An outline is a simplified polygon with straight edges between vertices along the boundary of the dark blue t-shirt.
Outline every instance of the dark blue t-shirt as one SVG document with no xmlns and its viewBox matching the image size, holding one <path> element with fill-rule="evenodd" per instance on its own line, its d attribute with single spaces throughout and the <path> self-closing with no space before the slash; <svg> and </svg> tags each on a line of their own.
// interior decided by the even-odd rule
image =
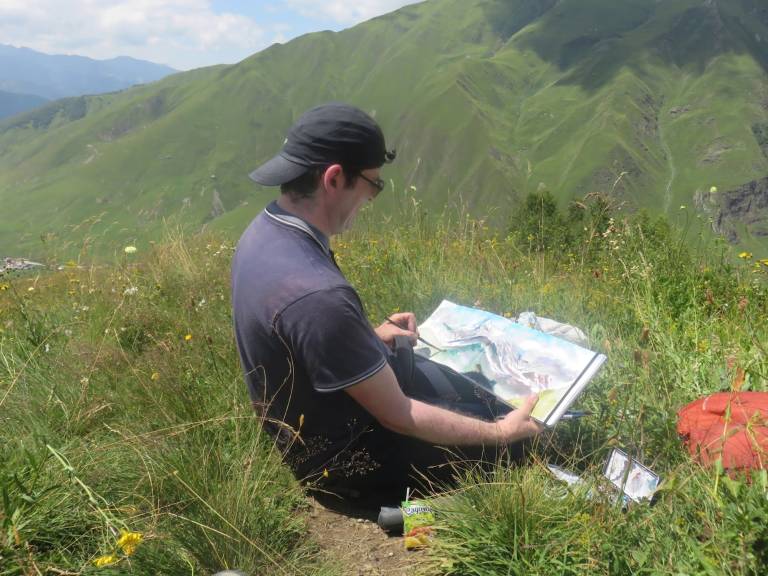
<svg viewBox="0 0 768 576">
<path fill-rule="evenodd" d="M 301 219 L 286 212 L 273 201 L 248 227 L 239 241 L 232 268 L 232 296 L 235 336 L 250 395 L 254 404 L 266 417 L 265 426 L 277 439 L 298 478 L 310 478 L 332 467 L 338 472 L 349 474 L 363 473 L 378 465 L 366 452 L 361 437 L 381 425 L 343 390 L 372 376 L 387 364 L 388 349 L 374 332 L 365 315 L 360 299 L 336 265 L 326 237 L 317 229 Z"/>
</svg>

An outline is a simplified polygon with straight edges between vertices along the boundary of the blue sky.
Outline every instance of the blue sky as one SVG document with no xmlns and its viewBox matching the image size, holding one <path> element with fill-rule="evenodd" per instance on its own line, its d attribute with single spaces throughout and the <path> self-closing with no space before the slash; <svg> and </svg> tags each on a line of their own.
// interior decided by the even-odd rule
<svg viewBox="0 0 768 576">
<path fill-rule="evenodd" d="M 98 59 L 105 59 L 123 55 L 170 65 L 181 70 L 222 63 L 234 63 L 276 42 L 285 42 L 305 33 L 321 30 L 340 30 L 417 1 L 409 0 L 191 0 L 0 0 L 0 43 L 26 47 L 52 54 L 76 54 Z"/>
<path fill-rule="evenodd" d="M 241 0 L 213 0 L 212 5 L 213 10 L 218 13 L 224 13 L 228 12 L 245 15 L 268 27 L 288 27 L 287 33 L 293 38 L 304 33 L 327 29 L 332 30 L 340 30 L 347 26 L 337 20 L 322 14 L 318 14 L 314 17 L 308 17 L 295 7 L 278 0 L 255 0 L 250 2 Z"/>
</svg>

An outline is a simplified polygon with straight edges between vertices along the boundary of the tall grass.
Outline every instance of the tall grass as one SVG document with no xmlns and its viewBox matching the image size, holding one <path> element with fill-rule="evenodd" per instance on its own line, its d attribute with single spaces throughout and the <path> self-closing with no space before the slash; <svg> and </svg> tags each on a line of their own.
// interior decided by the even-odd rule
<svg viewBox="0 0 768 576">
<path fill-rule="evenodd" d="M 767 369 L 765 265 L 747 255 L 740 259 L 721 243 L 707 241 L 695 216 L 686 230 L 676 231 L 643 215 L 629 216 L 595 196 L 566 214 L 546 210 L 546 197 L 529 204 L 528 211 L 501 230 L 469 216 L 458 203 L 439 212 L 424 210 L 415 190 L 399 193 L 398 208 L 384 216 L 373 207 L 362 215 L 354 230 L 333 242 L 339 264 L 361 295 L 374 324 L 396 310 L 413 310 L 423 320 L 443 298 L 512 316 L 526 310 L 580 326 L 609 361 L 578 402 L 595 415 L 561 426 L 538 439 L 532 466 L 511 470 L 501 468 L 486 478 L 470 473 L 458 491 L 435 501 L 441 525 L 424 569 L 434 574 L 757 574 L 765 566 L 768 543 L 765 475 L 756 475 L 750 483 L 698 468 L 688 457 L 675 433 L 676 410 L 705 393 L 730 389 L 737 374 L 744 374 L 743 389 L 764 390 Z M 114 572 L 137 574 L 206 574 L 228 565 L 253 573 L 329 573 L 311 542 L 304 542 L 303 496 L 277 458 L 249 405 L 231 335 L 228 281 L 232 244 L 217 238 L 171 235 L 163 245 L 120 257 L 114 266 L 80 268 L 3 280 L 0 295 L 0 571 L 1 575 L 97 571 L 94 560 L 115 553 Z M 626 512 L 597 490 L 569 492 L 548 475 L 542 464 L 550 461 L 583 473 L 591 487 L 610 448 L 620 446 L 667 480 L 656 504 L 632 505 Z M 130 556 L 116 543 L 122 531 L 140 532 L 144 539 Z"/>
<path fill-rule="evenodd" d="M 231 244 L 200 238 L 190 241 L 172 235 L 163 247 L 123 257 L 113 268 L 67 268 L 59 272 L 2 281 L 5 289 L 0 295 L 0 382 L 0 574 L 87 573 L 98 570 L 135 574 L 207 574 L 229 566 L 253 573 L 296 574 L 327 573 L 311 543 L 304 542 L 303 495 L 279 461 L 250 406 L 232 341 L 228 288 Z M 117 544 L 122 531 L 139 532 L 143 539 L 130 556 Z M 100 558 L 115 561 L 108 567 L 95 567 Z"/>
<path fill-rule="evenodd" d="M 539 438 L 534 451 L 534 465 L 518 470 L 500 469 L 488 479 L 471 474 L 455 496 L 434 501 L 442 516 L 429 567 L 438 574 L 759 574 L 768 568 L 768 504 L 764 472 L 750 483 L 698 468 L 688 457 L 676 432 L 677 411 L 685 404 L 705 394 L 740 386 L 742 390 L 766 390 L 768 327 L 766 281 L 767 265 L 748 254 L 736 255 L 719 240 L 707 240 L 706 223 L 692 214 L 684 230 L 672 230 L 665 222 L 640 214 L 628 215 L 596 195 L 567 215 L 547 210 L 547 198 L 540 196 L 505 230 L 491 229 L 452 206 L 438 214 L 426 212 L 410 193 L 399 202 L 402 210 L 386 227 L 373 215 L 336 247 L 343 267 L 359 288 L 373 318 L 377 320 L 398 309 L 414 309 L 422 319 L 444 298 L 514 316 L 525 310 L 582 327 L 590 337 L 591 347 L 607 354 L 609 361 L 578 402 L 594 416 L 561 425 Z M 620 447 L 661 475 L 666 482 L 655 505 L 634 504 L 625 513 L 610 497 L 593 498 L 600 491 L 595 483 L 611 448 Z M 583 474 L 592 490 L 569 493 L 545 470 L 544 463 L 556 463 Z"/>
</svg>

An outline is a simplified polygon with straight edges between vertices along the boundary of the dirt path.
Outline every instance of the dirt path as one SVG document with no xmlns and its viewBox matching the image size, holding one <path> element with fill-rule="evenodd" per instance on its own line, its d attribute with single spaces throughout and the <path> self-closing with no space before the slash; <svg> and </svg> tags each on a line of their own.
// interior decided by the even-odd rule
<svg viewBox="0 0 768 576">
<path fill-rule="evenodd" d="M 668 214 L 671 208 L 672 196 L 672 186 L 677 175 L 677 169 L 674 162 L 672 151 L 665 138 L 663 126 L 669 116 L 669 110 L 666 110 L 666 114 L 660 116 L 658 123 L 658 128 L 659 140 L 666 156 L 669 169 L 669 177 L 666 185 L 664 197 L 664 212 Z M 688 80 L 688 76 L 684 74 L 681 83 L 677 91 L 674 102 L 678 103 L 686 87 Z"/>
<path fill-rule="evenodd" d="M 309 526 L 310 536 L 327 552 L 328 557 L 338 562 L 343 568 L 343 576 L 405 576 L 412 573 L 412 569 L 422 555 L 420 551 L 410 552 L 405 550 L 403 538 L 398 536 L 388 536 L 376 523 L 375 513 L 356 510 L 335 511 L 327 508 L 314 499 L 310 499 L 312 507 L 309 516 Z"/>
</svg>

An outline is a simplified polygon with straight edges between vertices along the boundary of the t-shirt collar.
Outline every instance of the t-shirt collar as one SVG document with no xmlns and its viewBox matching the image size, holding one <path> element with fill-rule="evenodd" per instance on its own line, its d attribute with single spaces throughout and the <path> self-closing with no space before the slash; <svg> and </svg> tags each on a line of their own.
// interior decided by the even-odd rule
<svg viewBox="0 0 768 576">
<path fill-rule="evenodd" d="M 265 209 L 267 216 L 288 226 L 301 230 L 312 238 L 315 242 L 319 244 L 326 254 L 330 254 L 330 242 L 326 235 L 317 228 L 305 220 L 287 211 L 278 205 L 276 201 L 272 201 Z"/>
</svg>

